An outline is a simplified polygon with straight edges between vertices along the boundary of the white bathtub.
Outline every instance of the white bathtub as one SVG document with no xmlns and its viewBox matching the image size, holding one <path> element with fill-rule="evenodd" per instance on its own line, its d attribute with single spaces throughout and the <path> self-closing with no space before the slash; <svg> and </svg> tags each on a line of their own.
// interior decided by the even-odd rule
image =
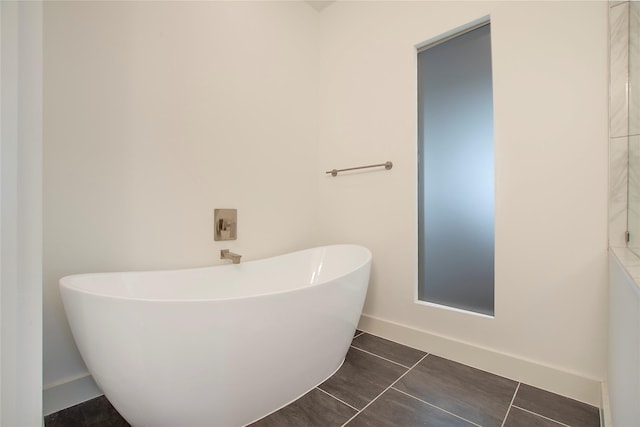
<svg viewBox="0 0 640 427">
<path fill-rule="evenodd" d="M 263 260 L 214 267 L 168 271 L 88 274 L 68 276 L 60 279 L 60 288 L 66 312 L 76 343 L 89 370 L 109 400 L 132 426 L 241 426 L 252 422 L 291 402 L 325 380 L 339 368 L 348 349 L 360 316 L 368 284 L 372 256 L 368 248 L 352 245 L 336 245 L 311 249 Z"/>
</svg>

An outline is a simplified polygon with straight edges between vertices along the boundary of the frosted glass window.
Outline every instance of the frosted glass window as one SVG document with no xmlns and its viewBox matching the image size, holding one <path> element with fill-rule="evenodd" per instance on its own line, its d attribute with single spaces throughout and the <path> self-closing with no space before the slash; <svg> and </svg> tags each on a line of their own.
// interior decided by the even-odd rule
<svg viewBox="0 0 640 427">
<path fill-rule="evenodd" d="M 494 315 L 494 170 L 492 81 L 490 25 L 488 23 L 418 52 L 419 174 L 419 300 L 489 315 Z"/>
</svg>

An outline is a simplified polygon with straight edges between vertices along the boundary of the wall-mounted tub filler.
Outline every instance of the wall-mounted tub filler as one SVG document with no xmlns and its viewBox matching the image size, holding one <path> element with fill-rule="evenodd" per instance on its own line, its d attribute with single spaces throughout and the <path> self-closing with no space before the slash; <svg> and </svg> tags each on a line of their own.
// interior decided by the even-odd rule
<svg viewBox="0 0 640 427">
<path fill-rule="evenodd" d="M 241 255 L 233 253 L 228 249 L 222 249 L 220 253 L 220 259 L 227 259 L 232 260 L 233 265 L 234 264 L 239 264 L 241 259 Z"/>
<path fill-rule="evenodd" d="M 237 209 L 214 209 L 214 240 L 216 241 L 237 240 Z"/>
</svg>

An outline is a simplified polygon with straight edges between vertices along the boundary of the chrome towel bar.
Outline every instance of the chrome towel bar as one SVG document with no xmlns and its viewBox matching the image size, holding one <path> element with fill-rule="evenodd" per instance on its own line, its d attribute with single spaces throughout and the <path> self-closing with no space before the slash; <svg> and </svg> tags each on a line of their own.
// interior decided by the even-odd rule
<svg viewBox="0 0 640 427">
<path fill-rule="evenodd" d="M 384 163 L 371 165 L 355 167 L 350 168 L 338 169 L 334 169 L 330 171 L 326 171 L 325 174 L 330 174 L 335 177 L 336 176 L 341 172 L 354 170 L 370 168 L 377 167 L 385 167 L 386 170 L 390 170 L 393 166 L 393 163 L 390 161 L 388 161 Z"/>
</svg>

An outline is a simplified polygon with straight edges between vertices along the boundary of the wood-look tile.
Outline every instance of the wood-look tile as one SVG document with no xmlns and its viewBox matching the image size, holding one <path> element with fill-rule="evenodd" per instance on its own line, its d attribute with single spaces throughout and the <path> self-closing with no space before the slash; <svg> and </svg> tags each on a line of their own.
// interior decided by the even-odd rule
<svg viewBox="0 0 640 427">
<path fill-rule="evenodd" d="M 531 386 L 522 383 L 514 400 L 513 405 L 536 413 L 571 426 L 590 427 L 600 427 L 600 422 L 599 409 L 593 406 Z"/>
<path fill-rule="evenodd" d="M 83 403 L 80 407 L 84 420 L 90 425 L 98 426 L 121 427 L 130 427 L 130 425 L 117 411 L 104 395 Z"/>
<path fill-rule="evenodd" d="M 44 418 L 45 427 L 130 427 L 130 425 L 114 408 L 104 396 L 101 396 L 96 398 L 57 412 Z"/>
<path fill-rule="evenodd" d="M 409 426 L 448 427 L 473 427 L 474 425 L 468 422 L 398 391 L 392 387 L 383 394 L 351 421 L 346 426 L 351 427 L 386 427 Z"/>
<path fill-rule="evenodd" d="M 512 406 L 506 419 L 503 427 L 561 427 L 563 425 L 543 417 Z"/>
<path fill-rule="evenodd" d="M 409 363 L 404 350 L 412 349 L 386 340 L 364 333 L 354 345 L 364 349 L 351 348 L 340 370 L 320 386 L 289 405 L 251 425 L 251 427 L 286 426 L 341 426 L 357 412 L 354 408 L 362 409 L 373 399 L 377 399 L 348 423 L 348 427 L 369 426 L 468 426 L 475 423 L 484 427 L 500 426 L 518 384 L 514 381 L 432 355 L 428 355 L 391 388 L 387 388 L 409 369 L 396 363 Z M 595 407 L 521 383 L 503 427 L 558 427 L 563 425 L 585 427 L 599 427 L 599 410 Z M 103 396 L 44 417 L 44 427 L 131 427 Z"/>
<path fill-rule="evenodd" d="M 427 353 L 380 337 L 365 333 L 353 339 L 352 346 L 367 351 L 408 367 L 412 366 L 420 360 Z"/>
<path fill-rule="evenodd" d="M 45 427 L 84 427 L 85 425 L 82 413 L 81 414 L 80 407 L 82 405 L 78 405 L 62 410 L 50 415 L 44 417 L 44 423 Z"/>
<path fill-rule="evenodd" d="M 312 390 L 294 402 L 270 415 L 250 425 L 252 427 L 284 427 L 317 426 L 329 427 L 334 426 L 341 426 L 354 415 L 357 411 L 323 392 L 317 389 Z"/>
<path fill-rule="evenodd" d="M 335 374 L 319 386 L 319 388 L 356 408 L 361 409 L 401 376 L 408 369 L 401 366 L 354 348 L 350 348 L 342 366 Z"/>
<path fill-rule="evenodd" d="M 517 386 L 516 382 L 493 374 L 435 356 L 430 354 L 424 359 L 397 383 L 394 387 L 409 394 L 468 420 L 486 427 L 495 426 L 500 426 L 506 414 L 512 398 Z"/>
</svg>

